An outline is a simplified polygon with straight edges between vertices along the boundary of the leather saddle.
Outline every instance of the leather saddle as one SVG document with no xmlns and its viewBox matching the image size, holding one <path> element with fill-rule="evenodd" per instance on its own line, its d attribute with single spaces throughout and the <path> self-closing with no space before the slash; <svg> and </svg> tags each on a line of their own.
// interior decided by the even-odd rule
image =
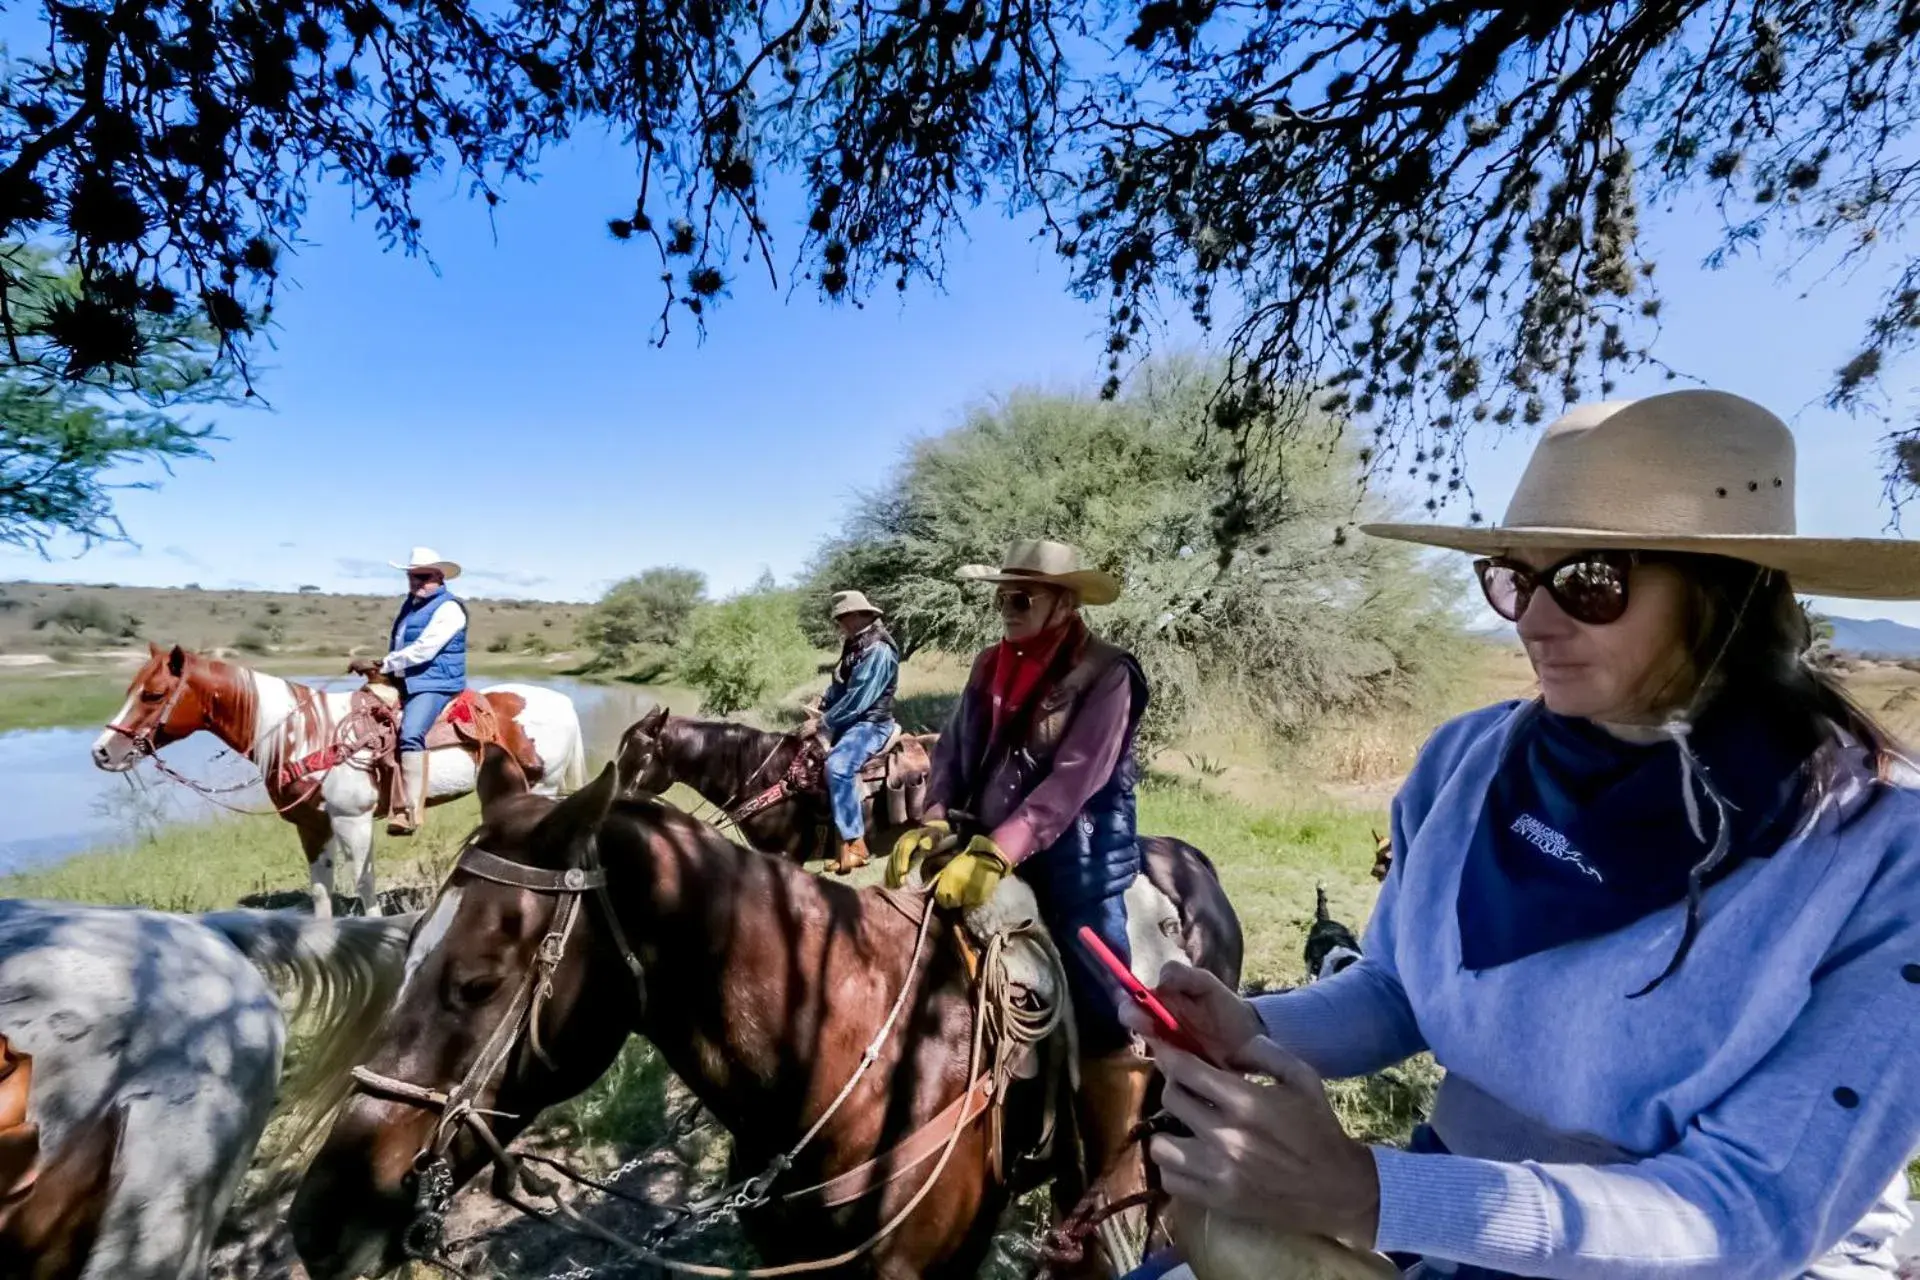
<svg viewBox="0 0 1920 1280">
<path fill-rule="evenodd" d="M 93 1248 L 110 1195 L 113 1167 L 124 1129 L 125 1110 L 114 1106 L 79 1125 L 61 1148 L 43 1159 L 38 1126 L 27 1118 L 32 1075 L 32 1056 L 18 1052 L 0 1035 L 0 1275 L 38 1280 L 69 1280 L 80 1275 Z"/>
<path fill-rule="evenodd" d="M 480 761 L 488 744 L 497 743 L 509 752 L 531 779 L 538 779 L 545 769 L 532 743 L 514 719 L 521 709 L 521 700 L 514 694 L 489 694 L 468 687 L 449 702 L 426 735 L 425 743 L 428 751 L 458 746 Z M 365 688 L 355 693 L 356 706 L 364 697 L 384 704 L 397 717 L 400 704 L 400 690 L 388 678 L 370 678 Z"/>
<path fill-rule="evenodd" d="M 897 724 L 883 746 L 863 765 L 859 775 L 862 798 L 874 806 L 874 817 L 895 824 L 918 820 L 925 808 L 925 798 L 931 771 L 930 745 L 938 736 L 906 734 Z M 824 766 L 825 748 L 818 738 L 808 739 L 814 745 L 797 760 L 793 773 L 804 780 L 804 789 L 824 799 L 827 793 Z"/>
</svg>

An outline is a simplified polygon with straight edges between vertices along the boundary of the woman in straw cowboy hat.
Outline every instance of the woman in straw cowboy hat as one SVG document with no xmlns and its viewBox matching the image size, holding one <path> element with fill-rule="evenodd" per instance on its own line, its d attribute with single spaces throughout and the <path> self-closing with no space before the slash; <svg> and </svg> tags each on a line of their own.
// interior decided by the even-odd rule
<svg viewBox="0 0 1920 1280">
<path fill-rule="evenodd" d="M 889 881 L 899 884 L 914 856 L 946 841 L 962 849 L 936 878 L 935 894 L 943 906 L 977 906 L 1011 870 L 1033 886 L 1047 928 L 1061 944 L 1081 1046 L 1081 1104 L 1086 1125 L 1089 1173 L 1112 1167 L 1146 1095 L 1151 1065 L 1133 1052 L 1108 984 L 1071 939 L 1088 925 L 1123 959 L 1129 956 L 1124 893 L 1143 869 L 1135 822 L 1133 739 L 1149 698 L 1145 677 L 1132 655 L 1091 635 L 1079 609 L 1118 599 L 1121 585 L 1107 573 L 1084 566 L 1077 549 L 1056 541 L 1028 540 L 1014 543 L 1000 567 L 964 566 L 961 579 L 994 584 L 1004 639 L 981 653 L 933 755 L 929 792 L 931 826 L 901 838 L 889 868 Z M 1106 1191 L 1117 1199 L 1144 1184 L 1144 1166 L 1137 1161 L 1109 1176 Z"/>
<path fill-rule="evenodd" d="M 1920 1094 L 1909 1066 L 1920 1058 L 1920 800 L 1889 737 L 1806 657 L 1811 635 L 1793 591 L 1877 599 L 1920 597 L 1920 546 L 1900 541 L 1803 538 L 1795 534 L 1793 437 L 1771 412 L 1724 392 L 1685 391 L 1576 409 L 1546 430 L 1500 527 L 1377 526 L 1372 535 L 1469 551 L 1489 605 L 1516 624 L 1539 681 L 1539 698 L 1477 711 L 1439 729 L 1393 804 L 1393 859 L 1358 964 L 1306 989 L 1244 1002 L 1201 973 L 1176 971 L 1161 995 L 1236 1071 L 1220 1071 L 1161 1047 L 1169 1106 L 1195 1136 L 1155 1138 L 1151 1151 L 1172 1194 L 1212 1213 L 1335 1235 L 1430 1274 L 1466 1277 L 1867 1277 L 1893 1274 L 1892 1242 L 1910 1222 L 1903 1169 L 1920 1138 Z M 1412 1150 L 1362 1146 L 1342 1133 L 1318 1081 L 1375 1071 L 1427 1049 L 1448 1073 Z"/>
</svg>

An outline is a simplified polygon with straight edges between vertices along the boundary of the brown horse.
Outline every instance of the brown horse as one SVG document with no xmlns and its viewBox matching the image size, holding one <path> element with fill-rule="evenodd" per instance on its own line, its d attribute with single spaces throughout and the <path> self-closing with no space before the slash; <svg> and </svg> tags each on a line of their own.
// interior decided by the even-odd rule
<svg viewBox="0 0 1920 1280">
<path fill-rule="evenodd" d="M 768 1264 L 831 1258 L 868 1240 L 904 1211 L 900 1225 L 837 1275 L 968 1277 L 980 1266 L 1001 1210 L 1021 1182 L 998 1179 L 984 1118 L 949 1131 L 946 1117 L 970 1089 L 973 1016 L 968 965 L 947 918 L 923 922 L 926 899 L 853 888 L 742 847 L 657 800 L 618 800 L 614 770 L 562 803 L 528 794 L 505 753 L 490 749 L 480 783 L 484 820 L 412 944 L 405 983 L 360 1083 L 302 1182 L 291 1212 L 295 1242 L 313 1280 L 381 1273 L 399 1264 L 417 1200 L 416 1173 L 442 1151 L 455 1187 L 488 1165 L 487 1137 L 468 1116 L 481 1116 L 503 1146 L 539 1111 L 582 1091 L 606 1069 L 630 1033 L 646 1035 L 709 1111 L 732 1133 L 735 1175 L 765 1171 L 814 1123 L 825 1122 L 742 1225 Z M 1014 1158 L 1037 1142 L 1051 1086 L 1046 1071 L 1008 1088 L 1002 1120 L 1008 1171 L 1043 1172 Z M 960 1133 L 945 1166 L 898 1153 L 902 1143 Z M 880 1052 L 838 1110 L 831 1105 L 874 1044 Z M 866 1190 L 823 1195 L 820 1185 L 849 1173 Z M 902 1013 L 890 1034 L 883 1030 L 896 1000 Z"/>
<path fill-rule="evenodd" d="M 732 820 L 748 844 L 761 851 L 782 854 L 798 862 L 815 856 L 832 821 L 826 794 L 797 793 L 739 819 L 734 814 L 784 779 L 806 741 L 800 735 L 765 731 L 731 721 L 706 721 L 671 715 L 660 705 L 623 732 L 616 759 L 622 795 L 662 794 L 675 783 L 685 784 Z M 870 825 L 869 844 L 884 850 L 905 830 L 888 825 Z"/>
<path fill-rule="evenodd" d="M 622 795 L 659 795 L 675 783 L 686 785 L 726 813 L 782 779 L 803 744 L 800 736 L 770 732 L 735 723 L 671 716 L 661 705 L 624 731 L 615 759 Z M 1169 836 L 1143 836 L 1140 840 L 1147 880 L 1178 909 L 1184 949 L 1197 965 L 1238 977 L 1244 950 L 1240 926 L 1211 863 L 1199 849 Z M 824 796 L 796 795 L 734 823 L 751 847 L 803 861 L 812 853 L 831 817 Z M 872 848 L 887 851 L 906 827 L 870 826 Z M 924 735 L 921 740 L 930 750 L 938 735 Z"/>
</svg>

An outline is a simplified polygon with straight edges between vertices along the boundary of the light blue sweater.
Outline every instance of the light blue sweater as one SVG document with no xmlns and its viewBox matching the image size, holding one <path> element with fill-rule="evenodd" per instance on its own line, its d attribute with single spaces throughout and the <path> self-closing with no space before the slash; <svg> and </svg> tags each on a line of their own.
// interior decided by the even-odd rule
<svg viewBox="0 0 1920 1280">
<path fill-rule="evenodd" d="M 1271 1036 L 1328 1077 L 1367 1074 L 1428 1048 L 1447 1072 L 1547 1135 L 1579 1135 L 1576 1141 L 1513 1144 L 1437 1127 L 1454 1155 L 1374 1149 L 1381 1194 L 1378 1248 L 1540 1277 L 1688 1277 L 1850 1280 L 1891 1275 L 1889 1241 L 1908 1225 L 1903 1167 L 1920 1141 L 1920 842 L 1920 791 L 1882 787 L 1870 806 L 1864 763 L 1807 827 L 1770 858 L 1747 863 L 1707 892 L 1704 927 L 1683 966 L 1649 996 L 1627 999 L 1663 968 L 1680 938 L 1684 907 L 1667 908 L 1609 935 L 1564 945 L 1477 974 L 1463 969 L 1456 906 L 1461 861 L 1519 703 L 1472 713 L 1438 730 L 1393 805 L 1393 863 L 1364 940 L 1365 959 L 1324 982 L 1255 1002 Z M 1595 1164 L 1565 1153 L 1580 1146 L 1622 1153 Z M 1548 1150 L 1561 1164 L 1525 1159 Z"/>
</svg>

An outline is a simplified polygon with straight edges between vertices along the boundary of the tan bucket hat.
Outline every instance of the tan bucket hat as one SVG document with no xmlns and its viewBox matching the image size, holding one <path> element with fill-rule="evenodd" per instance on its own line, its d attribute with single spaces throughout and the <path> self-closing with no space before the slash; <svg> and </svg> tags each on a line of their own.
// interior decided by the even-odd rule
<svg viewBox="0 0 1920 1280">
<path fill-rule="evenodd" d="M 871 603 L 862 592 L 854 590 L 833 593 L 830 613 L 832 619 L 836 620 L 847 614 L 859 612 L 867 612 L 878 616 L 884 613 L 879 607 Z"/>
<path fill-rule="evenodd" d="M 1117 599 L 1121 592 L 1120 581 L 1103 571 L 1082 567 L 1082 556 L 1078 549 L 1065 543 L 1042 539 L 1030 539 L 1013 542 L 999 570 L 987 565 L 965 565 L 958 570 L 957 576 L 964 581 L 1018 584 L 1022 583 L 1055 586 L 1071 591 L 1086 605 L 1105 605 Z"/>
<path fill-rule="evenodd" d="M 1736 395 L 1712 390 L 1681 390 L 1630 401 L 1615 401 L 1575 407 L 1545 429 L 1500 524 L 1486 528 L 1390 522 L 1361 526 L 1373 536 L 1494 556 L 1529 548 L 1607 549 L 1687 552 L 1735 558 L 1785 573 L 1796 589 L 1811 594 L 1866 599 L 1920 599 L 1920 543 L 1899 539 L 1801 537 L 1795 530 L 1795 440 L 1786 425 L 1766 408 Z"/>
</svg>

